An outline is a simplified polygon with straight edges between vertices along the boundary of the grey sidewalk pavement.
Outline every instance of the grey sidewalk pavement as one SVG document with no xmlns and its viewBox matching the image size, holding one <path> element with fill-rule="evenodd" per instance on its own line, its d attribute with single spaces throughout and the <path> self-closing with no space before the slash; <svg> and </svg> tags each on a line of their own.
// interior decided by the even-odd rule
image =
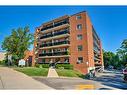
<svg viewBox="0 0 127 95">
<path fill-rule="evenodd" d="M 55 78 L 59 77 L 55 69 L 53 68 L 49 68 L 48 75 L 47 77 L 57 77 Z"/>
<path fill-rule="evenodd" d="M 0 89 L 25 89 L 23 90 L 28 89 L 42 89 L 47 90 L 52 89 L 50 90 L 54 89 L 42 83 L 37 81 L 30 77 L 22 73 L 16 71 L 10 68 L 4 67 L 0 67 Z"/>
</svg>

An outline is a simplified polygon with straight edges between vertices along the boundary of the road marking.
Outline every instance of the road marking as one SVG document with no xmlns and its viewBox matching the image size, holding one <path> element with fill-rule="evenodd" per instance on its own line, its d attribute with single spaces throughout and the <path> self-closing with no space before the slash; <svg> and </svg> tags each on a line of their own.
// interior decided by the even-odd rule
<svg viewBox="0 0 127 95">
<path fill-rule="evenodd" d="M 82 85 L 77 85 L 76 88 L 78 90 L 94 90 L 95 88 L 95 86 L 91 84 L 85 84 L 87 85 L 83 84 L 80 84 Z"/>
</svg>

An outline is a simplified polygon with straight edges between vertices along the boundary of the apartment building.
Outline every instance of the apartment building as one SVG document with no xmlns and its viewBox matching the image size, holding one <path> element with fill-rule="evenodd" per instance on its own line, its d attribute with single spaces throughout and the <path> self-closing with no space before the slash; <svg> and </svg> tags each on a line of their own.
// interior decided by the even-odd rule
<svg viewBox="0 0 127 95">
<path fill-rule="evenodd" d="M 103 61 L 102 48 L 101 41 L 96 32 L 94 28 L 86 11 L 84 11 L 68 16 L 70 15 L 66 15 L 53 20 L 42 24 L 41 26 L 36 28 L 35 35 L 34 49 L 33 64 L 31 65 L 40 64 L 72 64 L 75 70 L 77 70 L 84 74 L 88 73 L 90 71 L 88 70 L 94 69 L 103 68 Z"/>
</svg>

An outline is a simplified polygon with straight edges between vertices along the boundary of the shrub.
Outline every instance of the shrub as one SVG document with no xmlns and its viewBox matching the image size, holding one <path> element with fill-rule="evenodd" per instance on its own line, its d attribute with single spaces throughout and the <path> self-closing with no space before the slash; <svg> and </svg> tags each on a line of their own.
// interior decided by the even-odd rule
<svg viewBox="0 0 127 95">
<path fill-rule="evenodd" d="M 36 64 L 35 66 L 39 68 L 49 68 L 49 64 Z"/>
<path fill-rule="evenodd" d="M 35 64 L 35 67 L 39 68 L 40 64 Z"/>
<path fill-rule="evenodd" d="M 63 67 L 59 67 L 57 68 L 63 70 L 65 68 Z"/>
<path fill-rule="evenodd" d="M 45 68 L 49 68 L 49 64 L 42 64 L 42 67 Z"/>
<path fill-rule="evenodd" d="M 5 66 L 6 64 L 6 60 L 2 60 L 4 61 L 0 61 L 0 65 Z"/>
<path fill-rule="evenodd" d="M 73 70 L 71 69 L 73 69 L 73 65 L 69 64 L 56 64 L 56 68 L 59 68 L 57 69 L 61 68 L 64 69 L 62 68 L 67 69 Z"/>
</svg>

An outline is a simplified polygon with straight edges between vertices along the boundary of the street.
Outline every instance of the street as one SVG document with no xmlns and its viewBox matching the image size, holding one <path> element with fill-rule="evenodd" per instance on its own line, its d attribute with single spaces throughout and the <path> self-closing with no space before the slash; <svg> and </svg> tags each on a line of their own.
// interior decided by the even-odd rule
<svg viewBox="0 0 127 95">
<path fill-rule="evenodd" d="M 93 80 L 83 79 L 79 78 L 65 77 L 47 77 L 37 76 L 32 77 L 32 78 L 22 73 L 16 71 L 10 68 L 4 67 L 0 67 L 0 89 L 48 89 L 65 90 L 78 90 L 83 89 L 81 90 L 88 89 L 105 90 L 115 90 L 119 89 L 123 90 L 127 90 L 127 82 L 126 84 L 123 80 L 123 76 L 121 72 L 113 71 L 108 71 L 106 70 L 102 73 L 96 73 L 96 78 Z"/>
<path fill-rule="evenodd" d="M 124 82 L 122 78 L 123 77 L 121 73 L 117 72 L 110 71 L 106 71 L 103 73 L 98 73 L 96 78 L 94 80 L 90 80 L 77 78 L 54 78 L 38 77 L 32 77 L 35 79 L 55 89 L 77 89 L 77 86 L 80 85 L 92 85 L 96 88 L 94 89 L 105 90 L 119 89 L 123 89 L 123 90 L 127 89 L 127 83 Z"/>
<path fill-rule="evenodd" d="M 106 71 L 103 73 L 98 74 L 96 79 L 93 81 L 98 82 L 99 82 L 104 85 L 111 87 L 113 87 L 119 89 L 127 89 L 127 83 L 124 82 L 123 78 L 123 74 L 121 72 L 113 71 Z"/>
</svg>

